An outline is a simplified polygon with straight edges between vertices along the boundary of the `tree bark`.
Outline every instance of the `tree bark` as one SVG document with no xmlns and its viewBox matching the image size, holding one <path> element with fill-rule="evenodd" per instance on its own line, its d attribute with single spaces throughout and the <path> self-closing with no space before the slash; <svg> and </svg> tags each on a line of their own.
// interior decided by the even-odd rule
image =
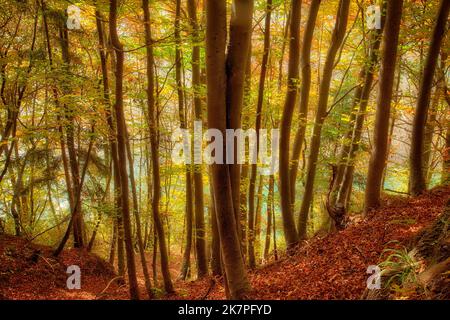
<svg viewBox="0 0 450 320">
<path fill-rule="evenodd" d="M 153 182 L 152 186 L 153 188 L 152 209 L 154 222 L 159 241 L 159 246 L 161 261 L 161 270 L 163 275 L 165 292 L 170 293 L 174 291 L 169 268 L 169 260 L 167 250 L 164 228 L 160 215 L 160 199 L 161 193 L 159 159 L 159 150 L 157 133 L 158 131 L 158 123 L 155 112 L 154 81 L 154 61 L 151 32 L 151 25 L 149 7 L 149 0 L 143 0 L 144 23 L 145 29 L 145 41 L 147 53 L 147 67 L 147 97 L 150 141 L 151 152 L 152 174 Z"/>
<path fill-rule="evenodd" d="M 441 44 L 445 34 L 447 20 L 450 8 L 450 1 L 446 0 L 441 0 L 431 39 L 430 45 L 426 59 L 422 75 L 412 129 L 410 157 L 410 193 L 414 195 L 420 194 L 426 190 L 426 182 L 424 172 L 425 169 L 423 165 L 424 133 L 427 120 L 432 84 L 440 50 Z"/>
<path fill-rule="evenodd" d="M 379 206 L 380 202 L 381 182 L 388 152 L 387 148 L 390 112 L 397 53 L 398 40 L 403 3 L 403 0 L 396 1 L 388 1 L 386 21 L 383 41 L 382 56 L 377 104 L 377 108 L 374 132 L 374 148 L 371 155 L 367 178 L 365 194 L 365 214 L 371 209 Z"/>
<path fill-rule="evenodd" d="M 186 234 L 185 247 L 183 257 L 182 266 L 180 274 L 181 279 L 185 280 L 188 274 L 190 267 L 190 259 L 192 244 L 192 232 L 193 208 L 192 185 L 192 181 L 191 164 L 185 164 L 186 193 L 185 216 L 186 229 L 185 230 Z M 176 48 L 175 57 L 176 77 L 180 126 L 183 130 L 187 128 L 186 117 L 186 112 L 184 108 L 184 92 L 181 72 L 182 74 L 182 60 L 180 27 L 181 0 L 176 0 L 175 34 Z"/>
<path fill-rule="evenodd" d="M 237 231 L 235 212 L 233 206 L 232 186 L 229 165 L 215 163 L 211 165 L 216 215 L 220 239 L 223 264 L 229 290 L 233 299 L 240 299 L 244 298 L 250 287 L 247 277 L 240 247 L 240 243 Z M 224 137 L 227 124 L 226 81 L 227 77 L 225 67 L 225 53 L 227 29 L 226 18 L 226 1 L 206 0 L 206 15 L 207 19 L 206 32 L 206 54 L 207 76 L 208 122 L 208 127 L 219 130 Z M 221 147 L 222 155 L 226 155 L 226 147 L 223 141 Z"/>
<path fill-rule="evenodd" d="M 289 176 L 290 184 L 291 205 L 293 209 L 295 206 L 295 188 L 301 150 L 305 136 L 310 92 L 311 80 L 311 63 L 310 61 L 312 41 L 316 22 L 318 11 L 322 0 L 313 0 L 310 5 L 301 48 L 301 59 L 300 63 L 301 73 L 300 103 L 299 114 L 299 127 L 297 130 L 292 151 L 290 172 Z"/>
<path fill-rule="evenodd" d="M 262 111 L 264 99 L 265 80 L 267 72 L 270 49 L 270 39 L 271 41 L 270 31 L 272 7 L 272 0 L 267 0 L 264 34 L 264 44 L 259 83 L 255 123 L 256 137 L 256 152 L 258 155 L 260 141 L 259 136 L 259 132 L 261 128 L 262 116 Z M 251 164 L 251 174 L 249 184 L 249 206 L 248 217 L 248 243 L 249 265 L 250 269 L 256 266 L 255 261 L 254 238 L 255 194 L 257 171 L 257 163 Z"/>
<path fill-rule="evenodd" d="M 347 25 L 350 0 L 340 0 L 338 7 L 335 26 L 333 31 L 331 43 L 327 55 L 323 70 L 322 78 L 319 90 L 319 98 L 310 146 L 310 153 L 307 166 L 306 177 L 305 190 L 299 216 L 297 227 L 300 239 L 306 239 L 306 230 L 308 215 L 311 206 L 314 188 L 314 183 L 320 147 L 322 129 L 327 113 L 328 100 L 332 75 L 335 63 L 336 55 L 344 39 Z"/>
<path fill-rule="evenodd" d="M 254 0 L 234 0 L 233 3 L 230 22 L 230 30 L 228 46 L 228 50 L 225 63 L 226 65 L 226 94 L 225 98 L 226 104 L 226 128 L 235 130 L 241 128 L 241 117 L 245 83 L 246 67 L 250 50 L 252 27 L 253 8 Z M 233 207 L 236 223 L 237 232 L 240 239 L 242 235 L 242 227 L 240 224 L 240 186 L 241 166 L 238 162 L 236 143 L 234 146 L 234 151 L 233 164 L 230 164 L 230 181 L 232 190 Z"/>
<path fill-rule="evenodd" d="M 289 249 L 296 245 L 298 241 L 298 234 L 295 225 L 291 200 L 289 171 L 290 165 L 289 160 L 290 141 L 291 123 L 297 95 L 299 78 L 300 34 L 301 4 L 301 0 L 292 0 L 290 19 L 289 59 L 288 70 L 287 89 L 281 121 L 280 128 L 279 168 L 280 189 L 281 209 L 283 220 L 283 225 L 286 244 Z"/>
<path fill-rule="evenodd" d="M 126 125 L 124 117 L 123 102 L 123 74 L 124 56 L 123 47 L 119 39 L 117 31 L 117 0 L 110 0 L 110 5 L 109 24 L 111 41 L 116 55 L 115 86 L 115 102 L 114 107 L 117 124 L 117 129 L 119 172 L 121 207 L 123 219 L 123 225 L 125 237 L 125 245 L 127 261 L 128 275 L 130 295 L 130 299 L 139 300 L 139 290 L 136 277 L 136 270 L 132 240 L 129 201 L 128 178 L 126 165 L 127 161 L 126 154 Z"/>
<path fill-rule="evenodd" d="M 195 239 L 197 263 L 197 277 L 200 278 L 204 277 L 208 272 L 207 267 L 206 244 L 205 233 L 204 210 L 203 180 L 202 173 L 202 168 L 201 164 L 194 164 L 194 170 L 193 174 L 195 198 Z M 187 0 L 189 19 L 192 30 L 193 43 L 192 52 L 192 59 L 191 63 L 192 67 L 192 81 L 194 96 L 194 109 L 195 121 L 202 121 L 202 109 L 200 61 L 200 32 L 197 17 L 197 1 L 193 0 Z"/>
</svg>

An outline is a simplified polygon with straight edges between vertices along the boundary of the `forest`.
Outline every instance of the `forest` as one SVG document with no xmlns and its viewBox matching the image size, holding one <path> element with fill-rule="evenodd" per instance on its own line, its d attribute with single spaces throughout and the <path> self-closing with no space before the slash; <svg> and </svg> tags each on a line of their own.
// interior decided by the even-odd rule
<svg viewBox="0 0 450 320">
<path fill-rule="evenodd" d="M 450 117 L 449 0 L 0 0 L 0 300 L 117 300 L 221 300 L 329 300 L 450 300 Z"/>
</svg>

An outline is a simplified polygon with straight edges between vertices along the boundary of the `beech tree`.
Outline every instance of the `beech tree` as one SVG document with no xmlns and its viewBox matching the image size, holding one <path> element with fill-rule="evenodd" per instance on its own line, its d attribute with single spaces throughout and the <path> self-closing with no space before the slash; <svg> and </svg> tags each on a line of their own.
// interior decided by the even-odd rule
<svg viewBox="0 0 450 320">
<path fill-rule="evenodd" d="M 365 193 L 365 211 L 366 213 L 371 209 L 379 206 L 380 202 L 381 182 L 386 163 L 389 122 L 391 103 L 396 62 L 399 32 L 402 13 L 403 1 L 399 0 L 394 2 L 388 1 L 385 26 L 385 31 L 383 37 L 383 43 L 381 57 L 381 67 L 379 79 L 379 91 L 377 99 L 377 109 L 375 123 L 373 142 L 374 148 L 371 154 L 370 163 L 368 168 L 367 181 Z"/>
<path fill-rule="evenodd" d="M 443 0 L 440 3 L 436 20 L 431 38 L 429 50 L 427 55 L 421 80 L 412 130 L 410 158 L 410 192 L 415 195 L 422 193 L 426 188 L 425 177 L 423 163 L 422 164 L 424 149 L 424 132 L 428 114 L 433 79 L 439 55 L 441 44 L 444 37 L 450 6 L 450 2 Z"/>
</svg>

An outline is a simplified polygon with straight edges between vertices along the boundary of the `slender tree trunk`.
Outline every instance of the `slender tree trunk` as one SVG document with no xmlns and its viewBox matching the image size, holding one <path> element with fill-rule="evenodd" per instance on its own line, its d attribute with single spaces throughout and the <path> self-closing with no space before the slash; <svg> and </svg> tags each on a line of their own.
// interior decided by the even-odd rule
<svg viewBox="0 0 450 320">
<path fill-rule="evenodd" d="M 110 0 L 110 5 L 109 24 L 111 41 L 116 55 L 115 84 L 115 102 L 114 106 L 117 125 L 118 157 L 121 206 L 123 221 L 123 226 L 125 238 L 125 248 L 127 260 L 128 278 L 129 282 L 130 298 L 134 300 L 139 300 L 139 290 L 136 277 L 136 270 L 132 240 L 131 229 L 129 201 L 128 178 L 126 165 L 127 161 L 126 152 L 126 125 L 124 117 L 123 102 L 123 74 L 124 56 L 123 47 L 119 39 L 117 31 L 117 0 Z"/>
<path fill-rule="evenodd" d="M 202 173 L 202 168 L 201 164 L 195 164 L 193 173 L 194 183 L 194 189 L 195 195 L 194 199 L 195 203 L 195 237 L 197 269 L 197 277 L 200 278 L 204 277 L 208 272 L 207 267 L 206 244 L 205 233 L 204 210 L 203 180 Z M 202 99 L 201 95 L 200 58 L 200 32 L 197 17 L 197 0 L 188 0 L 187 4 L 188 6 L 189 19 L 192 30 L 193 43 L 192 54 L 192 59 L 191 63 L 192 67 L 192 82 L 194 94 L 194 109 L 195 121 L 202 121 Z"/>
<path fill-rule="evenodd" d="M 338 7 L 335 26 L 333 31 L 331 43 L 328 51 L 323 70 L 319 91 L 319 98 L 310 146 L 310 153 L 307 166 L 305 190 L 299 216 L 297 228 L 301 239 L 306 239 L 306 231 L 308 214 L 311 206 L 314 188 L 314 183 L 320 147 L 322 129 L 327 113 L 328 100 L 332 75 L 335 64 L 335 60 L 338 50 L 342 44 L 346 31 L 350 1 L 348 0 L 340 0 Z"/>
<path fill-rule="evenodd" d="M 229 165 L 215 163 L 211 165 L 216 215 L 221 247 L 223 264 L 229 290 L 233 299 L 243 299 L 250 288 L 241 252 L 240 245 L 236 224 L 237 220 L 235 215 Z M 207 24 L 206 29 L 206 54 L 207 76 L 208 122 L 208 127 L 219 130 L 224 137 L 227 126 L 226 79 L 225 59 L 226 37 L 227 33 L 226 26 L 226 1 L 207 0 L 206 7 Z M 219 150 L 215 150 L 225 156 L 226 148 L 223 140 Z M 239 50 L 246 50 L 242 46 Z"/>
<path fill-rule="evenodd" d="M 257 261 L 259 261 L 261 256 L 260 254 L 261 252 L 260 233 L 261 235 L 261 216 L 263 201 L 263 194 L 264 176 L 260 174 L 257 195 L 257 202 L 255 214 L 254 238 L 254 246 L 255 256 L 258 257 Z"/>
<path fill-rule="evenodd" d="M 115 254 L 117 239 L 117 233 L 118 235 L 117 228 L 117 220 L 115 219 L 113 219 L 113 227 L 111 241 L 109 256 L 109 263 L 112 265 L 114 265 L 115 258 Z"/>
<path fill-rule="evenodd" d="M 370 209 L 378 207 L 380 203 L 381 182 L 388 152 L 387 145 L 390 112 L 396 61 L 398 40 L 403 3 L 403 0 L 396 1 L 388 1 L 386 21 L 383 43 L 378 98 L 374 134 L 374 148 L 371 155 L 367 178 L 365 196 L 365 212 L 367 213 Z"/>
<path fill-rule="evenodd" d="M 272 210 L 273 205 L 274 189 L 274 177 L 272 174 L 269 178 L 269 186 L 267 202 L 267 221 L 266 226 L 265 241 L 264 252 L 263 256 L 265 261 L 267 261 L 269 257 L 270 243 L 272 228 L 272 215 L 274 214 Z"/>
<path fill-rule="evenodd" d="M 80 177 L 78 160 L 75 142 L 75 135 L 74 106 L 64 104 L 65 117 L 67 122 L 66 131 L 67 148 L 69 157 L 69 162 L 74 193 L 77 194 L 81 194 L 80 185 Z M 73 222 L 72 229 L 73 227 L 74 247 L 76 248 L 80 248 L 84 246 L 82 231 L 83 219 L 81 209 L 82 199 L 80 195 L 74 202 Z M 68 74 L 71 61 L 70 62 L 69 45 L 68 30 L 63 21 L 60 21 L 59 32 L 62 57 L 64 64 L 64 69 Z M 68 83 L 64 82 L 62 86 L 62 91 L 65 96 L 70 95 L 70 86 Z"/>
<path fill-rule="evenodd" d="M 259 136 L 259 132 L 261 128 L 262 116 L 262 111 L 264 99 L 265 80 L 267 72 L 270 49 L 270 42 L 271 38 L 270 31 L 272 7 L 272 0 L 267 0 L 264 35 L 264 45 L 259 82 L 255 125 L 256 135 L 256 152 L 258 155 L 260 141 Z M 249 194 L 248 231 L 248 243 L 249 263 L 249 267 L 253 268 L 257 265 L 255 264 L 254 235 L 255 197 L 255 192 L 257 173 L 257 163 L 251 164 L 251 173 L 249 185 Z"/>
<path fill-rule="evenodd" d="M 134 165 L 128 133 L 127 132 L 126 138 L 127 160 L 128 160 L 129 170 L 130 174 L 129 175 L 132 193 L 133 207 L 133 212 L 135 220 L 137 241 L 144 278 L 145 285 L 148 296 L 150 300 L 153 296 L 151 288 L 151 283 L 145 255 L 145 251 L 142 234 L 139 208 L 136 185 L 134 174 Z"/>
<path fill-rule="evenodd" d="M 312 0 L 310 5 L 301 48 L 301 59 L 300 63 L 301 73 L 300 103 L 299 114 L 299 127 L 297 130 L 292 151 L 290 173 L 289 175 L 290 183 L 291 208 L 295 208 L 295 187 L 300 155 L 305 137 L 309 100 L 311 81 L 311 64 L 310 60 L 311 52 L 311 47 L 317 16 L 321 2 L 321 0 Z"/>
<path fill-rule="evenodd" d="M 342 149 L 340 155 L 335 182 L 332 189 L 333 199 L 332 205 L 337 206 L 341 206 L 346 211 L 349 191 L 353 179 L 354 165 L 356 154 L 359 148 L 363 126 L 366 115 L 366 111 L 369 99 L 370 93 L 372 89 L 375 71 L 378 64 L 379 50 L 385 19 L 385 14 L 381 18 L 381 24 L 380 29 L 376 29 L 371 33 L 369 50 L 368 51 L 367 63 L 364 64 L 360 73 L 360 79 L 363 81 L 355 91 L 352 106 L 352 114 L 354 114 L 354 120 L 349 123 L 353 127 L 347 132 L 351 134 L 344 136 Z M 383 1 L 383 13 L 386 6 L 387 1 Z"/>
<path fill-rule="evenodd" d="M 434 75 L 441 45 L 446 29 L 446 25 L 450 8 L 450 1 L 446 0 L 441 0 L 431 39 L 429 50 L 426 59 L 420 85 L 415 114 L 413 121 L 410 156 L 410 194 L 417 195 L 426 190 L 426 184 L 423 163 L 423 158 L 424 132 L 427 121 L 428 111 L 430 102 L 430 98 Z"/>
<path fill-rule="evenodd" d="M 152 165 L 153 189 L 152 207 L 154 223 L 158 236 L 161 261 L 161 270 L 163 275 L 165 291 L 169 293 L 174 291 L 169 268 L 169 260 L 167 250 L 164 228 L 160 215 L 160 199 L 161 193 L 159 159 L 158 132 L 158 122 L 156 116 L 154 90 L 154 61 L 151 32 L 151 25 L 149 7 L 149 0 L 143 0 L 144 21 L 145 31 L 145 39 L 147 54 L 147 101 L 148 107 L 149 129 Z"/>
<path fill-rule="evenodd" d="M 186 240 L 180 277 L 181 279 L 185 280 L 188 274 L 190 267 L 190 259 L 192 244 L 192 231 L 193 209 L 192 186 L 191 164 L 185 164 L 186 190 L 185 220 L 186 226 L 185 233 L 186 231 Z M 182 78 L 182 58 L 180 28 L 181 0 L 177 0 L 176 3 L 175 32 L 175 40 L 177 44 L 175 56 L 176 77 L 178 98 L 180 126 L 183 130 L 187 128 L 186 117 L 186 112 L 184 109 L 184 94 Z M 196 57 L 198 58 L 198 51 Z M 198 66 L 199 61 L 197 61 Z M 193 66 L 194 68 L 194 61 Z"/>
<path fill-rule="evenodd" d="M 212 183 L 212 181 L 210 186 L 211 200 L 210 206 L 211 212 L 211 232 L 212 236 L 211 243 L 211 268 L 213 276 L 221 276 L 222 272 L 220 248 L 220 239 L 218 227 L 217 223 L 217 219 L 215 207 L 214 194 Z"/>
<path fill-rule="evenodd" d="M 289 60 L 287 86 L 287 91 L 284 104 L 280 127 L 279 169 L 281 207 L 283 219 L 283 225 L 286 244 L 289 249 L 296 245 L 298 241 L 298 234 L 295 225 L 291 200 L 289 171 L 290 165 L 289 153 L 290 147 L 290 137 L 293 112 L 295 107 L 298 88 L 299 74 L 300 37 L 301 1 L 302 0 L 292 0 L 290 19 Z"/>
</svg>

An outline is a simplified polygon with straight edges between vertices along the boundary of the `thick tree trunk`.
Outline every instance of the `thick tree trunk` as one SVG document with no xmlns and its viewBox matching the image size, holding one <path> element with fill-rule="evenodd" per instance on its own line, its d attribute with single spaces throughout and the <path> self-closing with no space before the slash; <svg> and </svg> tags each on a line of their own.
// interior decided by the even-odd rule
<svg viewBox="0 0 450 320">
<path fill-rule="evenodd" d="M 380 203 L 381 182 L 386 162 L 388 152 L 387 148 L 390 112 L 397 53 L 397 49 L 400 24 L 402 14 L 403 0 L 396 1 L 388 1 L 386 21 L 383 41 L 382 56 L 377 104 L 377 109 L 375 123 L 373 144 L 374 148 L 371 155 L 367 178 L 365 196 L 365 212 L 367 213 L 370 209 L 378 207 Z"/>
<path fill-rule="evenodd" d="M 335 26 L 333 31 L 331 43 L 327 55 L 323 70 L 322 78 L 319 90 L 319 98 L 310 146 L 310 152 L 307 166 L 305 190 L 299 216 L 297 229 L 298 229 L 300 239 L 305 239 L 308 214 L 311 206 L 314 188 L 314 183 L 320 147 L 322 128 L 327 114 L 328 98 L 330 89 L 331 79 L 335 63 L 336 55 L 344 39 L 347 25 L 350 0 L 340 0 L 338 7 Z"/>
<path fill-rule="evenodd" d="M 123 74 L 124 56 L 123 47 L 119 39 L 117 31 L 117 0 L 110 0 L 110 7 L 109 24 L 111 41 L 116 55 L 115 86 L 115 103 L 114 107 L 117 124 L 118 157 L 121 204 L 125 241 L 129 286 L 130 294 L 130 298 L 135 300 L 139 299 L 139 290 L 136 277 L 136 270 L 132 240 L 130 214 L 129 201 L 128 178 L 126 165 L 127 161 L 126 152 L 126 126 L 124 117 L 123 102 Z"/>
<path fill-rule="evenodd" d="M 298 88 L 299 74 L 300 40 L 301 0 L 292 0 L 290 19 L 289 60 L 287 86 L 287 91 L 284 104 L 280 127 L 279 169 L 281 207 L 283 219 L 283 225 L 286 244 L 289 249 L 296 245 L 298 241 L 298 234 L 295 225 L 291 200 L 289 171 L 290 167 L 289 151 L 290 149 L 290 137 L 293 112 L 295 107 Z"/>
<path fill-rule="evenodd" d="M 241 128 L 241 120 L 243 100 L 245 83 L 246 67 L 250 53 L 251 33 L 252 35 L 253 0 L 233 0 L 233 9 L 231 13 L 230 26 L 230 31 L 228 45 L 228 50 L 225 63 L 226 65 L 226 94 L 225 98 L 226 104 L 226 128 L 235 130 Z M 230 164 L 230 180 L 232 191 L 233 207 L 239 239 L 243 236 L 240 223 L 240 187 L 241 165 L 238 161 L 236 144 L 234 144 L 234 151 L 233 164 Z"/>
<path fill-rule="evenodd" d="M 153 189 L 152 208 L 155 227 L 158 236 L 161 261 L 161 270 L 163 275 L 165 291 L 169 293 L 174 291 L 169 268 L 169 260 L 167 250 L 164 228 L 160 215 L 160 199 L 161 193 L 159 159 L 159 150 L 157 133 L 158 131 L 158 122 L 156 118 L 154 90 L 154 60 L 151 33 L 151 25 L 149 7 L 149 0 L 143 0 L 144 23 L 145 29 L 145 39 L 147 54 L 147 89 L 146 87 L 147 96 L 149 127 L 151 153 L 152 173 L 153 183 L 152 185 Z"/>
<path fill-rule="evenodd" d="M 241 252 L 239 239 L 237 231 L 235 212 L 233 206 L 232 188 L 229 165 L 215 163 L 211 165 L 216 215 L 221 247 L 223 264 L 229 290 L 233 299 L 243 299 L 250 288 Z M 207 0 L 206 7 L 207 24 L 206 31 L 206 54 L 207 76 L 208 122 L 208 127 L 219 130 L 224 137 L 227 126 L 226 79 L 225 61 L 226 35 L 226 1 Z M 227 153 L 224 141 L 217 152 Z M 243 47 L 237 49 L 245 50 Z"/>
<path fill-rule="evenodd" d="M 424 132 L 427 119 L 431 92 L 435 70 L 439 55 L 441 44 L 445 34 L 447 20 L 450 8 L 450 1 L 446 0 L 441 0 L 431 39 L 429 50 L 426 59 L 424 69 L 422 75 L 413 123 L 412 131 L 410 157 L 410 194 L 417 195 L 426 190 L 426 184 L 424 172 L 423 161 Z"/>
</svg>

